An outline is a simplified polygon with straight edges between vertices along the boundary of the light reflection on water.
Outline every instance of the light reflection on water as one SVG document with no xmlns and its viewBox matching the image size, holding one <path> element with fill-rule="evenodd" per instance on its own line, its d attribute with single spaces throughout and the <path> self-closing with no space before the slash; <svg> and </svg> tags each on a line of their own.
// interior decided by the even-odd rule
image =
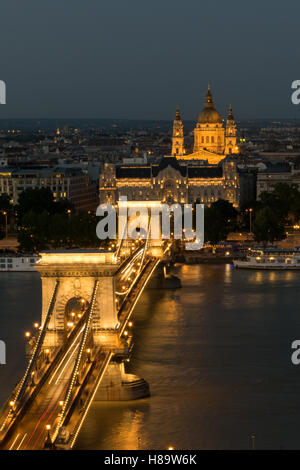
<svg viewBox="0 0 300 470">
<path fill-rule="evenodd" d="M 300 368 L 290 364 L 291 342 L 300 338 L 300 317 L 298 310 L 300 295 L 300 271 L 258 271 L 236 270 L 228 265 L 196 265 L 176 267 L 177 274 L 182 280 L 183 288 L 176 290 L 146 290 L 140 300 L 133 316 L 135 345 L 134 354 L 127 370 L 146 379 L 150 385 L 152 396 L 143 400 L 128 402 L 99 402 L 93 404 L 78 439 L 77 448 L 88 449 L 153 449 L 166 448 L 171 445 L 178 449 L 246 449 L 249 445 L 249 435 L 256 433 L 256 448 L 300 448 L 299 424 L 300 412 Z M 8 364 L 0 367 L 1 402 L 5 399 L 24 368 L 24 332 L 39 317 L 40 301 L 40 282 L 36 274 L 0 273 L 0 338 L 8 343 Z"/>
<path fill-rule="evenodd" d="M 229 265 L 223 266 L 196 265 L 178 267 L 177 272 L 183 283 L 183 288 L 175 291 L 147 290 L 135 310 L 134 321 L 135 350 L 129 370 L 148 380 L 152 394 L 151 398 L 135 402 L 94 404 L 77 442 L 77 448 L 118 449 L 152 449 L 167 448 L 170 444 L 179 449 L 248 449 L 250 434 L 256 433 L 256 448 L 300 448 L 298 425 L 300 414 L 300 369 L 290 364 L 290 345 L 292 340 L 300 336 L 300 316 L 297 311 L 300 293 L 300 272 L 278 272 L 235 270 Z"/>
</svg>

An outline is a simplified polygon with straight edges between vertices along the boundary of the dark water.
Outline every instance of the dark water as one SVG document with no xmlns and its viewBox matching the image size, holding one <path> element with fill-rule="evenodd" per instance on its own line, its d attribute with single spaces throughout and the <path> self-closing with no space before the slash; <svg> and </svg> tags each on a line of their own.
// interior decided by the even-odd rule
<svg viewBox="0 0 300 470">
<path fill-rule="evenodd" d="M 6 365 L 0 365 L 0 405 L 6 400 L 13 389 L 16 383 L 20 379 L 26 365 L 25 350 L 25 331 L 32 330 L 33 323 L 36 321 L 40 322 L 41 314 L 41 285 L 40 278 L 38 273 L 6 273 L 0 272 L 0 339 L 6 343 Z"/>
<path fill-rule="evenodd" d="M 248 449 L 251 433 L 256 435 L 256 448 L 300 448 L 300 368 L 291 364 L 291 341 L 300 338 L 300 316 L 298 310 L 300 295 L 300 272 L 278 272 L 233 270 L 229 265 L 213 266 L 178 266 L 177 273 L 184 287 L 175 291 L 149 290 L 142 295 L 134 314 L 135 351 L 127 370 L 146 379 L 150 384 L 152 395 L 149 399 L 123 403 L 93 403 L 78 440 L 77 449 L 163 449 L 171 445 L 178 449 Z M 1 399 L 16 380 L 24 362 L 21 356 L 24 330 L 36 319 L 40 301 L 38 277 L 31 274 L 2 274 L 0 278 L 1 311 L 0 316 L 0 338 L 8 341 L 8 364 L 0 367 Z"/>
</svg>

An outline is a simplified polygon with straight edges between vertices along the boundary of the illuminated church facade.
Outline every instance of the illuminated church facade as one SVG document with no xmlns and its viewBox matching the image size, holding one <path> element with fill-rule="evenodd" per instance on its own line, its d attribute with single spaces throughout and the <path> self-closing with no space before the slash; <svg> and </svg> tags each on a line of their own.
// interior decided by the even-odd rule
<svg viewBox="0 0 300 470">
<path fill-rule="evenodd" d="M 181 160 L 205 160 L 210 164 L 217 164 L 228 155 L 239 153 L 239 148 L 237 144 L 237 132 L 235 120 L 230 106 L 225 126 L 223 125 L 222 118 L 218 111 L 215 109 L 212 94 L 209 86 L 208 88 L 204 108 L 200 113 L 194 131 L 194 143 L 193 152 L 189 154 L 185 152 L 183 126 L 179 110 L 177 108 L 175 118 L 173 124 L 172 147 L 172 155 Z"/>
<path fill-rule="evenodd" d="M 219 199 L 228 200 L 234 207 L 238 208 L 248 201 L 255 198 L 255 180 L 254 175 L 238 168 L 238 161 L 237 156 L 239 149 L 237 145 L 236 124 L 230 107 L 225 127 L 223 126 L 221 117 L 214 107 L 211 91 L 208 88 L 204 109 L 200 112 L 194 132 L 194 145 L 193 152 L 189 154 L 185 152 L 183 126 L 179 111 L 177 110 L 173 125 L 172 145 L 171 154 L 161 158 L 160 162 L 149 164 L 105 164 L 100 179 L 100 203 L 116 204 L 120 196 L 126 196 L 128 201 L 156 201 L 165 202 L 169 204 L 178 203 L 182 204 L 199 202 L 209 205 Z"/>
</svg>

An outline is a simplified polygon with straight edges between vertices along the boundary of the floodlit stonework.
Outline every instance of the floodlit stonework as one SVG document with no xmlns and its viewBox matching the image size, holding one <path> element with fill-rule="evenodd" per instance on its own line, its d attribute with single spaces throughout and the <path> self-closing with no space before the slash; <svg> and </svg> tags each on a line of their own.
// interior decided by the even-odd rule
<svg viewBox="0 0 300 470">
<path fill-rule="evenodd" d="M 179 110 L 177 109 L 173 126 L 171 154 L 163 156 L 159 162 L 150 164 L 127 163 L 122 165 L 108 163 L 104 165 L 99 184 L 100 203 L 116 204 L 121 196 L 126 196 L 128 201 L 158 201 L 170 204 L 176 203 L 185 204 L 202 203 L 208 205 L 220 199 L 227 200 L 237 208 L 255 198 L 256 183 L 254 175 L 238 167 L 238 160 L 239 148 L 237 144 L 237 133 L 236 124 L 230 106 L 225 128 L 223 125 L 221 116 L 214 107 L 211 91 L 208 89 L 204 109 L 200 112 L 194 133 L 194 147 L 192 153 L 187 153 L 184 144 L 184 137 L 183 126 Z"/>
<path fill-rule="evenodd" d="M 56 281 L 60 281 L 53 313 L 49 325 L 45 342 L 45 346 L 57 346 L 62 342 L 66 327 L 66 305 L 71 298 L 81 298 L 90 303 L 92 296 L 95 280 L 99 280 L 99 285 L 93 311 L 93 330 L 100 332 L 95 335 L 95 340 L 102 344 L 110 342 L 115 342 L 116 338 L 113 332 L 118 322 L 115 298 L 115 281 L 114 276 L 118 267 L 113 253 L 100 250 L 79 250 L 75 251 L 61 251 L 41 253 L 41 259 L 35 266 L 41 275 L 42 285 L 42 323 L 44 322 L 49 306 L 51 296 L 54 290 Z"/>
<path fill-rule="evenodd" d="M 215 108 L 211 91 L 209 86 L 206 96 L 205 106 L 199 115 L 194 132 L 194 147 L 192 153 L 187 154 L 184 147 L 183 124 L 177 108 L 173 126 L 172 149 L 172 154 L 179 159 L 188 160 L 205 160 L 210 164 L 217 164 L 229 154 L 239 154 L 239 148 L 237 144 L 236 129 L 236 125 L 231 106 L 229 107 L 229 111 L 225 127 L 223 126 L 222 117 Z"/>
</svg>

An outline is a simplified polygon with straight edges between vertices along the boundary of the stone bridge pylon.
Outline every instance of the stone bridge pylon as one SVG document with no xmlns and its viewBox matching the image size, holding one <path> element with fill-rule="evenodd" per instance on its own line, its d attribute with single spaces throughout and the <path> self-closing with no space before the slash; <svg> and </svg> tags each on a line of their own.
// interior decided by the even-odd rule
<svg viewBox="0 0 300 470">
<path fill-rule="evenodd" d="M 51 317 L 49 321 L 44 343 L 44 347 L 59 347 L 64 341 L 66 331 L 81 315 L 91 300 L 95 281 L 99 281 L 92 317 L 92 327 L 95 345 L 117 347 L 117 336 L 115 332 L 118 321 L 115 293 L 115 274 L 119 266 L 114 254 L 108 251 L 90 250 L 67 250 L 63 251 L 47 252 L 41 253 L 41 260 L 35 265 L 41 276 L 42 286 L 42 324 L 44 323 L 57 281 L 59 281 Z"/>
<path fill-rule="evenodd" d="M 107 367 L 105 374 L 94 400 L 129 400 L 149 396 L 149 387 L 146 381 L 134 375 L 126 373 L 124 363 L 128 357 L 130 346 L 122 335 L 130 315 L 124 318 L 118 310 L 117 287 L 117 279 L 120 268 L 120 261 L 112 251 L 96 250 L 67 250 L 43 252 L 36 268 L 41 275 L 42 289 L 42 324 L 48 323 L 43 343 L 43 349 L 48 350 L 50 354 L 64 345 L 70 332 L 93 304 L 90 329 L 95 350 L 99 349 L 112 353 L 112 358 Z M 47 317 L 51 309 L 51 317 Z"/>
</svg>

